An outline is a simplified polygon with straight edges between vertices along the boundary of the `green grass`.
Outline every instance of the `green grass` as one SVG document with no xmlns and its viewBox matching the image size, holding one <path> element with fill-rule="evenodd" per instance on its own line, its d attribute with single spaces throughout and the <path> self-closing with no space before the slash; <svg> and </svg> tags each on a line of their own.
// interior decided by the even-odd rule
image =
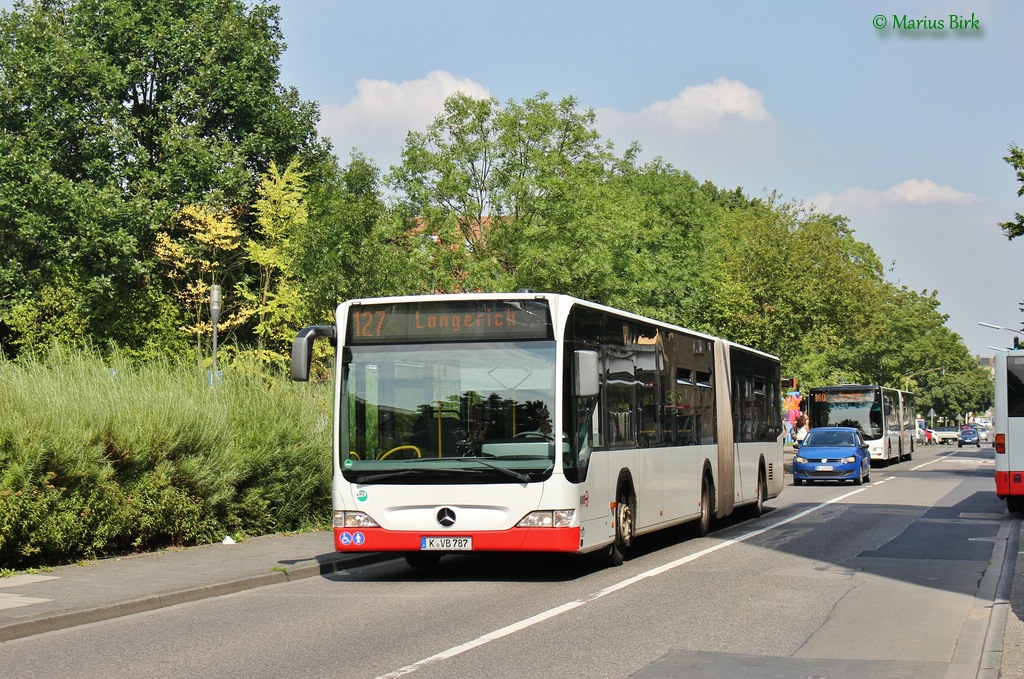
<svg viewBox="0 0 1024 679">
<path fill-rule="evenodd" d="M 225 370 L 223 382 L 211 389 L 197 363 L 170 359 L 135 364 L 122 355 L 54 348 L 44 355 L 0 363 L 0 390 L 7 404 L 0 416 L 0 568 L 28 568 L 172 546 L 211 542 L 227 534 L 240 536 L 327 527 L 329 518 L 330 472 L 330 385 L 293 384 L 285 376 L 269 376 L 259 368 L 235 365 Z"/>
</svg>

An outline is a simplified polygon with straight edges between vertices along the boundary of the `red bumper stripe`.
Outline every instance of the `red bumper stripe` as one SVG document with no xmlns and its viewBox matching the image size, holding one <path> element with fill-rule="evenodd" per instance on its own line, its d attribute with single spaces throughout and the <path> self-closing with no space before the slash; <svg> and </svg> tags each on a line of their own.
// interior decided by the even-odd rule
<svg viewBox="0 0 1024 679">
<path fill-rule="evenodd" d="M 335 550 L 341 552 L 365 552 L 420 551 L 420 537 L 450 536 L 455 537 L 473 537 L 473 551 L 495 551 L 562 552 L 580 552 L 580 527 L 570 528 L 514 528 L 506 531 L 490 532 L 462 532 L 447 530 L 410 532 L 406 531 L 392 531 L 379 528 L 334 528 Z"/>
<path fill-rule="evenodd" d="M 995 474 L 996 494 L 1000 497 L 1015 496 L 1024 496 L 1024 471 L 997 471 Z"/>
</svg>

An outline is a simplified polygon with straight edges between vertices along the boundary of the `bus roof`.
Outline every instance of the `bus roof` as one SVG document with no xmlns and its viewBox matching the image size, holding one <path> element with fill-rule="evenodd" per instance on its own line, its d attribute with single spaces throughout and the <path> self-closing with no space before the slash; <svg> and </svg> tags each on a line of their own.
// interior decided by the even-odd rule
<svg viewBox="0 0 1024 679">
<path fill-rule="evenodd" d="M 669 323 L 567 295 L 555 293 L 547 293 L 531 291 L 520 291 L 513 293 L 450 293 L 350 299 L 337 306 L 338 319 L 342 317 L 345 308 L 355 305 L 360 305 L 429 302 L 441 302 L 451 300 L 474 300 L 489 301 L 512 300 L 548 300 L 553 308 L 576 305 L 583 306 L 639 322 L 655 325 L 671 330 L 682 332 L 712 341 L 719 340 L 727 345 L 755 353 L 778 361 L 778 357 L 766 352 L 725 339 Z"/>
</svg>

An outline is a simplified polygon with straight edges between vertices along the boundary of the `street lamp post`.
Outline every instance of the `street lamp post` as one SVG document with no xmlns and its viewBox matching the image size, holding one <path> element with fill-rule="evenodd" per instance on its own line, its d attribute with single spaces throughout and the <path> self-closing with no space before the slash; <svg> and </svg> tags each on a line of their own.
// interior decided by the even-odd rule
<svg viewBox="0 0 1024 679">
<path fill-rule="evenodd" d="M 1003 330 L 1015 333 L 1019 335 L 1024 335 L 1024 331 L 988 323 L 982 322 L 977 322 L 981 326 L 999 330 Z M 1013 349 L 1020 349 L 1020 341 L 1018 337 L 1014 337 L 1013 345 Z M 1003 349 L 996 349 L 1002 352 Z"/>
<path fill-rule="evenodd" d="M 217 379 L 218 374 L 217 365 L 217 329 L 219 317 L 221 309 L 221 288 L 218 284 L 211 285 L 210 304 L 210 313 L 212 324 L 212 363 L 211 386 Z"/>
</svg>

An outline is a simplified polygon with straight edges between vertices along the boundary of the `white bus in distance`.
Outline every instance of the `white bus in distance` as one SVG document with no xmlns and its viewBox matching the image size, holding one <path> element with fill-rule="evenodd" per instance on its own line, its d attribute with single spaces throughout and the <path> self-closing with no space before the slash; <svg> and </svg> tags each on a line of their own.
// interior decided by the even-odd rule
<svg viewBox="0 0 1024 679">
<path fill-rule="evenodd" d="M 915 435 L 916 424 L 915 401 L 913 393 L 877 385 L 845 384 L 832 386 L 815 387 L 809 390 L 809 424 L 811 428 L 827 426 L 848 426 L 858 428 L 869 447 L 871 460 L 883 466 L 911 459 L 916 446 Z"/>
<path fill-rule="evenodd" d="M 1024 350 L 1011 350 L 995 353 L 994 439 L 995 453 L 995 485 L 997 497 L 1006 501 L 1008 511 L 1017 513 L 1024 512 Z"/>
<path fill-rule="evenodd" d="M 707 534 L 713 521 L 742 507 L 760 516 L 764 501 L 781 493 L 784 483 L 779 360 L 773 356 L 714 337 L 562 295 L 524 292 L 509 294 L 456 294 L 352 300 L 338 306 L 334 325 L 302 328 L 292 346 L 292 378 L 308 381 L 315 338 L 328 337 L 335 345 L 332 503 L 334 540 L 337 551 L 401 552 L 414 567 L 434 565 L 443 553 L 471 551 L 604 552 L 612 564 L 620 564 L 637 535 L 692 521 L 698 534 Z"/>
</svg>

